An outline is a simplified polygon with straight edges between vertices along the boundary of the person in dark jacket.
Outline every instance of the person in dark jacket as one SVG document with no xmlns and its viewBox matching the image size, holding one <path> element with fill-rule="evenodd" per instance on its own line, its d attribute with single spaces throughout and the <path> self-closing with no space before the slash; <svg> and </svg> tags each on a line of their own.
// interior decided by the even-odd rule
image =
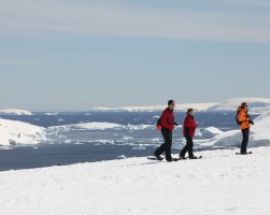
<svg viewBox="0 0 270 215">
<path fill-rule="evenodd" d="M 191 109 L 188 109 L 186 117 L 183 124 L 183 134 L 186 140 L 186 144 L 182 151 L 180 153 L 180 159 L 186 159 L 185 156 L 188 151 L 189 160 L 190 159 L 196 159 L 198 158 L 194 156 L 193 149 L 193 139 L 195 135 L 196 127 L 197 129 L 197 124 L 194 117 L 194 110 L 190 108 Z"/>
<path fill-rule="evenodd" d="M 174 160 L 172 157 L 171 153 L 172 141 L 172 135 L 175 125 L 177 125 L 176 121 L 175 123 L 174 109 L 175 105 L 175 101 L 173 100 L 169 100 L 168 102 L 168 106 L 163 112 L 160 119 L 159 118 L 158 126 L 161 129 L 161 133 L 164 139 L 164 144 L 163 144 L 154 152 L 154 156 L 155 156 L 157 160 L 163 160 L 163 159 L 160 155 L 165 152 L 165 156 L 167 161 L 170 162 Z"/>
</svg>

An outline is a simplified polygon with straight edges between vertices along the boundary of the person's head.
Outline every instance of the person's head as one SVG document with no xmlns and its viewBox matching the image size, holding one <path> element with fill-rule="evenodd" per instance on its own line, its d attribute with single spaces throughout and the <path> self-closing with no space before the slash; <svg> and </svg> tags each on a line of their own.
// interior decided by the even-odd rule
<svg viewBox="0 0 270 215">
<path fill-rule="evenodd" d="M 170 110 L 174 110 L 175 105 L 175 101 L 173 100 L 169 100 L 168 103 L 168 107 Z"/>
<path fill-rule="evenodd" d="M 187 115 L 194 116 L 194 109 L 193 108 L 189 108 L 187 111 Z"/>
<path fill-rule="evenodd" d="M 248 110 L 248 104 L 245 102 L 243 102 L 240 107 L 245 110 Z"/>
</svg>

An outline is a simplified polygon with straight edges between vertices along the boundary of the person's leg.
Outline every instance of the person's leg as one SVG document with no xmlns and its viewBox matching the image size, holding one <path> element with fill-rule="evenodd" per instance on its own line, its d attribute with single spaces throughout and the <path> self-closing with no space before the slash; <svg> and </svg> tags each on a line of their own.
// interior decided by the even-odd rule
<svg viewBox="0 0 270 215">
<path fill-rule="evenodd" d="M 160 155 L 164 152 L 166 147 L 166 143 L 163 144 L 159 147 L 157 149 L 154 153 L 154 154 L 159 156 Z"/>
<path fill-rule="evenodd" d="M 161 133 L 164 139 L 164 143 L 153 153 L 158 156 L 159 156 L 165 151 L 167 146 L 166 147 L 167 143 L 167 133 L 165 129 L 162 129 Z"/>
<path fill-rule="evenodd" d="M 249 139 L 249 129 L 244 129 L 243 128 L 242 133 L 243 138 L 241 148 L 241 153 L 246 153 L 247 151 L 247 147 Z"/>
<path fill-rule="evenodd" d="M 180 153 L 180 157 L 183 158 L 184 158 L 188 150 L 188 138 L 186 137 L 185 136 L 186 140 L 186 144 Z"/>
<path fill-rule="evenodd" d="M 172 142 L 172 132 L 168 130 L 166 132 L 165 138 L 166 136 L 166 143 L 165 152 L 166 160 L 168 161 L 172 160 L 171 152 Z"/>
<path fill-rule="evenodd" d="M 189 158 L 194 158 L 193 147 L 194 143 L 193 145 L 193 141 L 192 137 L 188 137 L 188 141 L 187 146 L 188 144 L 188 150 Z"/>
<path fill-rule="evenodd" d="M 241 130 L 242 134 L 242 138 L 241 151 L 239 152 L 244 153 L 245 151 L 245 147 L 246 137 L 245 130 L 243 129 Z"/>
</svg>

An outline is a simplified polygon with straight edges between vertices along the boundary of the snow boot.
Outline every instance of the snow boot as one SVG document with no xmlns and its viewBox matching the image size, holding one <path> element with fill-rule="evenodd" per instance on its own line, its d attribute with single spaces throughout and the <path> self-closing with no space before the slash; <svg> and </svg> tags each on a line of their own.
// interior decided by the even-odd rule
<svg viewBox="0 0 270 215">
<path fill-rule="evenodd" d="M 189 159 L 193 160 L 202 159 L 204 157 L 202 155 L 198 157 L 196 156 L 189 157 Z"/>
<path fill-rule="evenodd" d="M 186 160 L 187 158 L 187 157 L 180 155 L 179 158 L 181 160 Z"/>
<path fill-rule="evenodd" d="M 179 160 L 180 159 L 174 158 L 169 158 L 171 159 L 166 159 L 167 162 L 175 162 Z"/>
<path fill-rule="evenodd" d="M 157 160 L 162 161 L 163 159 L 161 156 L 155 153 L 154 152 L 154 156 Z"/>
<path fill-rule="evenodd" d="M 195 160 L 199 158 L 195 156 L 191 156 L 192 157 L 188 157 L 190 158 L 188 159 Z"/>
</svg>

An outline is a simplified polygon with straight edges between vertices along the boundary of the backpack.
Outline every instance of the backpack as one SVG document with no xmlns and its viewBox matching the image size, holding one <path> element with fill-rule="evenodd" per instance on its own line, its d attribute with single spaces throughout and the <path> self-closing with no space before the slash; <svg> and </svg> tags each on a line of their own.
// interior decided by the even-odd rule
<svg viewBox="0 0 270 215">
<path fill-rule="evenodd" d="M 162 128 L 161 121 L 161 117 L 160 117 L 157 122 L 156 128 L 158 129 L 156 130 L 161 130 Z"/>
<path fill-rule="evenodd" d="M 239 125 L 243 124 L 239 121 L 238 117 L 240 113 L 240 110 L 238 108 L 235 118 L 237 124 Z"/>
</svg>

